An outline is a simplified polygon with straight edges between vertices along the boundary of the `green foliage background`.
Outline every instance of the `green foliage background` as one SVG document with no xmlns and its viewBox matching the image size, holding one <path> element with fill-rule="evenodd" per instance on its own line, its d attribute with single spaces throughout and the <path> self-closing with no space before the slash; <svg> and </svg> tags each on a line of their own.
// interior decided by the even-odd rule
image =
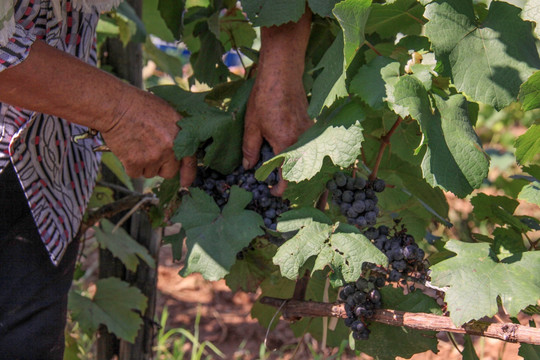
<svg viewBox="0 0 540 360">
<path fill-rule="evenodd" d="M 260 215 L 244 209 L 252 195 L 239 188 L 233 189 L 230 203 L 221 211 L 204 192 L 193 189 L 188 197 L 178 198 L 178 180 L 164 181 L 156 191 L 162 206 L 152 213 L 157 223 L 172 212 L 171 221 L 182 223 L 185 232 L 168 239 L 180 259 L 184 235 L 187 248 L 182 277 L 198 271 L 208 280 L 225 278 L 232 290 L 255 291 L 260 287 L 265 295 L 291 296 L 295 279 L 307 270 L 311 275 L 307 298 L 321 301 L 325 282 L 331 283 L 330 301 L 335 301 L 338 287 L 359 277 L 363 261 L 386 265 L 386 259 L 357 228 L 346 225 L 331 204 L 323 212 L 314 208 L 333 172 L 353 169 L 363 176 L 370 175 L 381 147 L 381 137 L 395 129 L 378 167 L 378 174 L 389 186 L 379 197 L 381 212 L 378 223 L 391 226 L 399 218 L 429 257 L 432 285 L 445 289 L 449 315 L 456 325 L 495 314 L 499 305 L 512 317 L 540 299 L 539 209 L 540 201 L 540 125 L 538 118 L 540 103 L 540 60 L 535 1 L 409 0 L 343 0 L 240 1 L 214 0 L 145 0 L 143 20 L 136 19 L 125 5 L 102 17 L 99 40 L 109 35 L 143 43 L 148 58 L 169 75 L 170 83 L 163 86 L 156 78 L 149 90 L 171 103 L 184 117 L 179 123 L 182 129 L 174 145 L 178 158 L 203 151 L 202 164 L 227 174 L 240 164 L 244 113 L 253 82 L 250 69 L 258 60 L 259 28 L 298 20 L 308 5 L 313 13 L 312 31 L 305 60 L 304 86 L 309 102 L 309 114 L 317 123 L 292 146 L 266 163 L 256 173 L 261 180 L 278 166 L 290 184 L 284 196 L 292 202 L 292 210 L 282 215 L 277 229 L 290 239 L 278 249 L 261 237 L 265 233 Z M 370 340 L 356 344 L 356 349 L 384 360 L 437 348 L 433 334 L 373 324 Z M 390 287 L 384 289 L 383 306 L 408 311 L 440 313 L 440 308 L 419 291 L 406 295 Z M 189 58 L 161 51 L 149 40 L 150 34 L 168 42 L 178 40 L 190 53 Z M 246 76 L 234 74 L 222 62 L 226 51 L 241 52 Z M 473 210 L 465 223 L 452 215 L 447 199 L 462 198 Z M 265 324 L 274 310 L 256 303 L 251 314 Z M 328 344 L 338 345 L 347 335 L 342 327 L 329 332 Z M 293 325 L 299 335 L 307 328 L 316 337 L 321 337 L 319 323 Z M 255 249 L 240 260 L 234 255 L 253 241 Z M 193 93 L 190 86 L 202 84 L 207 91 Z M 187 78 L 181 70 L 187 63 L 193 74 Z M 521 202 L 531 214 L 516 213 Z M 538 350 L 527 344 L 519 354 Z M 134 259 L 123 249 L 119 257 Z M 131 251 L 144 260 L 139 249 Z M 519 129 L 519 137 L 508 129 Z M 381 346 L 391 339 L 392 346 Z"/>
</svg>

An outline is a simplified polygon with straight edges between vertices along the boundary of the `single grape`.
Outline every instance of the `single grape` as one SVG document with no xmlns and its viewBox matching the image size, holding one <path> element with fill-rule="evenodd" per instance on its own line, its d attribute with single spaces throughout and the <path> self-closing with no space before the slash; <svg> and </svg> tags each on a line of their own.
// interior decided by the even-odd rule
<svg viewBox="0 0 540 360">
<path fill-rule="evenodd" d="M 352 203 L 353 210 L 354 209 L 357 213 L 363 213 L 366 207 L 365 202 L 361 200 L 357 200 Z"/>
<path fill-rule="evenodd" d="M 354 194 L 353 192 L 349 190 L 345 190 L 342 195 L 342 201 L 348 203 L 352 203 L 354 198 Z"/>
<path fill-rule="evenodd" d="M 373 183 L 372 187 L 374 191 L 379 192 L 381 192 L 385 190 L 386 185 L 384 180 L 380 179 L 376 179 Z"/>
</svg>

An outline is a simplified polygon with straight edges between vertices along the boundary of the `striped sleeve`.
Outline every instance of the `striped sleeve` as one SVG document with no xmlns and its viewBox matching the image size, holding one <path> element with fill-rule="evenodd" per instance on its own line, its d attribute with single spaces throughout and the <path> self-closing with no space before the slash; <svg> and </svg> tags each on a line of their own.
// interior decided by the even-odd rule
<svg viewBox="0 0 540 360">
<path fill-rule="evenodd" d="M 9 6 L 11 2 L 10 0 L 4 0 L 0 6 L 0 72 L 11 66 L 16 65 L 23 61 L 28 55 L 30 47 L 36 39 L 35 35 L 31 32 L 29 28 L 25 28 L 22 24 L 15 21 L 15 8 L 13 5 Z M 28 8 L 31 13 L 33 8 Z M 17 11 L 21 11 L 20 7 Z"/>
</svg>

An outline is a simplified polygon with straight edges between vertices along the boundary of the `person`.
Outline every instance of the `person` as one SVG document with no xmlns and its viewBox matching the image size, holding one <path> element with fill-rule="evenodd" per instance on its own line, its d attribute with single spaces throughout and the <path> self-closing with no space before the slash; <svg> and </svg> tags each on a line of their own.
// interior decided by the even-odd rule
<svg viewBox="0 0 540 360">
<path fill-rule="evenodd" d="M 71 284 L 78 248 L 77 233 L 96 179 L 100 157 L 91 149 L 98 144 L 95 140 L 72 141 L 75 137 L 91 128 L 99 131 L 107 145 L 123 164 L 130 177 L 173 177 L 180 172 L 181 186 L 188 186 L 195 179 L 196 161 L 192 156 L 177 161 L 172 150 L 173 140 L 181 129 L 176 125 L 181 116 L 164 101 L 149 93 L 134 87 L 94 67 L 97 61 L 95 35 L 99 14 L 118 5 L 119 0 L 4 0 L 0 5 L 0 287 L 0 353 L 6 359 L 62 359 L 64 350 L 64 332 L 67 308 L 67 294 Z M 277 29 L 263 29 L 263 44 L 258 76 L 248 105 L 244 143 L 244 163 L 248 169 L 256 163 L 263 136 L 279 152 L 294 142 L 299 134 L 309 126 L 304 89 L 300 86 L 304 60 L 292 62 Z M 282 118 L 278 111 L 269 114 L 267 122 L 260 117 L 264 110 L 276 106 L 287 106 L 298 110 Z M 309 15 L 299 28 L 294 25 L 283 28 L 288 34 L 298 31 L 309 34 Z M 282 61 L 290 63 L 285 67 L 264 53 L 268 46 L 275 47 Z M 302 36 L 297 49 L 305 49 L 307 38 Z M 270 91 L 275 95 L 275 90 L 281 94 L 274 99 L 267 98 Z M 278 81 L 272 87 L 266 82 Z M 279 126 L 266 126 L 272 121 Z"/>
</svg>

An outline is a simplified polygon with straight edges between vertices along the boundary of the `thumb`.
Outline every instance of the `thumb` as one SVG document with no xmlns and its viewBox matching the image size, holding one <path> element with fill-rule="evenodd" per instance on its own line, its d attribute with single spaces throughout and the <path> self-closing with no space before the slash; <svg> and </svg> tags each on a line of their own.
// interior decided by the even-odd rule
<svg viewBox="0 0 540 360">
<path fill-rule="evenodd" d="M 242 151 L 243 151 L 243 160 L 242 164 L 245 169 L 249 169 L 255 166 L 259 160 L 260 150 L 263 141 L 260 130 L 257 128 L 246 125 L 244 132 Z"/>
</svg>

